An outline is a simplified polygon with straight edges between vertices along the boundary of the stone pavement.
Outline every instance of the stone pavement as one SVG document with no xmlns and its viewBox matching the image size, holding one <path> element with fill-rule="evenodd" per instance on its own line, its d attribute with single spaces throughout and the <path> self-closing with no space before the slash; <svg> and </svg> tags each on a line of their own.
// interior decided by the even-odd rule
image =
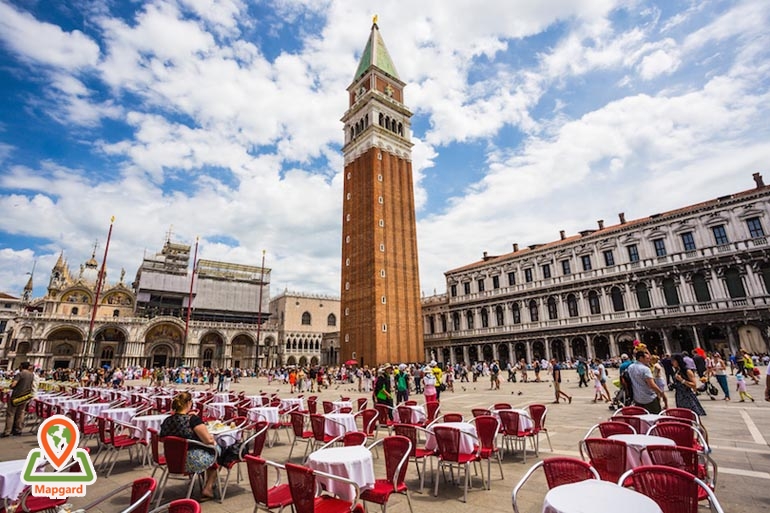
<svg viewBox="0 0 770 513">
<path fill-rule="evenodd" d="M 769 511 L 770 505 L 770 449 L 767 442 L 770 437 L 770 403 L 762 402 L 764 386 L 749 386 L 749 392 L 757 399 L 756 403 L 702 401 L 708 413 L 704 420 L 709 432 L 714 457 L 719 467 L 716 494 L 725 511 L 732 513 Z M 578 442 L 592 425 L 607 419 L 611 414 L 606 404 L 592 404 L 593 388 L 577 388 L 577 378 L 566 372 L 562 389 L 574 396 L 572 404 L 550 404 L 553 392 L 550 383 L 503 383 L 500 391 L 490 391 L 488 380 L 472 383 L 456 383 L 455 392 L 443 392 L 441 398 L 442 412 L 459 412 L 470 418 L 470 408 L 486 407 L 496 402 L 510 402 L 515 408 L 538 402 L 548 404 L 547 425 L 555 454 L 579 457 Z M 482 489 L 478 478 L 473 478 L 473 489 L 468 491 L 468 504 L 462 503 L 462 488 L 441 481 L 437 498 L 429 492 L 430 478 L 426 478 L 426 492 L 421 494 L 413 463 L 406 474 L 415 512 L 471 511 L 476 507 L 488 511 L 511 512 L 511 490 L 526 471 L 538 458 L 530 451 L 525 465 L 520 453 L 506 454 L 503 461 L 504 479 L 500 479 L 499 469 L 493 464 L 491 491 Z M 122 454 L 110 478 L 100 476 L 95 484 L 88 488 L 88 497 L 70 501 L 76 506 L 82 506 L 94 498 L 134 479 L 150 475 L 151 469 L 139 467 Z M 209 501 L 202 504 L 204 513 L 251 513 L 254 506 L 244 466 L 242 482 L 237 485 L 233 474 L 225 502 Z M 541 471 L 529 481 L 519 496 L 522 513 L 541 511 L 545 488 Z M 25 436 L 0 439 L 1 460 L 24 458 L 29 450 L 36 446 L 35 437 L 25 431 Z M 288 396 L 288 386 L 274 384 L 268 388 L 266 378 L 252 378 L 233 385 L 235 392 L 244 389 L 251 394 L 262 390 Z M 264 449 L 263 456 L 274 461 L 285 462 L 290 447 L 286 434 L 281 433 L 278 444 Z M 357 393 L 354 385 L 340 384 L 319 394 L 320 399 L 336 400 L 342 394 L 355 398 L 369 395 Z M 183 497 L 187 483 L 170 480 L 165 495 L 166 500 Z M 406 500 L 401 496 L 392 496 L 388 509 L 394 513 L 408 512 Z M 118 512 L 126 502 L 125 496 L 109 501 L 100 511 L 107 513 Z M 380 477 L 384 472 L 384 460 L 375 458 L 375 474 Z M 546 439 L 542 435 L 540 457 L 551 456 Z M 291 461 L 300 462 L 304 448 L 299 444 Z M 668 394 L 673 407 L 673 393 Z M 732 376 L 729 383 L 734 387 Z"/>
</svg>

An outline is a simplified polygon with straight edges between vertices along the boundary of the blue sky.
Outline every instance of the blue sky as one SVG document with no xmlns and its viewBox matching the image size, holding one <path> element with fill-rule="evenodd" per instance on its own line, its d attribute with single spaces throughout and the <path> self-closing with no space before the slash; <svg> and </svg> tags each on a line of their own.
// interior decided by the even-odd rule
<svg viewBox="0 0 770 513">
<path fill-rule="evenodd" d="M 426 295 L 445 290 L 443 272 L 491 254 L 509 253 L 514 242 L 526 245 L 555 240 L 563 228 L 569 234 L 595 226 L 598 218 L 615 225 L 618 211 L 632 219 L 753 187 L 752 172 L 766 172 L 770 157 L 770 4 L 766 1 L 478 0 L 370 1 L 300 0 L 246 1 L 233 0 L 75 1 L 0 0 L 0 290 L 18 296 L 36 259 L 36 295 L 43 295 L 49 271 L 62 250 L 74 271 L 90 256 L 95 239 L 100 241 L 99 260 L 112 214 L 116 217 L 108 264 L 109 281 L 116 280 L 122 267 L 132 279 L 145 251 L 157 252 L 171 226 L 174 240 L 191 243 L 200 236 L 200 257 L 257 265 L 265 248 L 275 294 L 285 289 L 339 295 L 342 115 L 346 108 L 346 93 L 376 12 L 382 34 L 406 89 L 406 102 L 413 112 L 413 155 L 422 289 Z"/>
</svg>

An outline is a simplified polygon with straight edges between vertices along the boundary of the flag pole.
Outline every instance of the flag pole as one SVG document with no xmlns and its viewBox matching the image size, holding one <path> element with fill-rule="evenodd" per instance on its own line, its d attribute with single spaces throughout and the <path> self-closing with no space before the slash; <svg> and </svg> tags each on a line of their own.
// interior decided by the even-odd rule
<svg viewBox="0 0 770 513">
<path fill-rule="evenodd" d="M 263 297 L 263 292 L 265 268 L 265 256 L 266 252 L 263 248 L 262 254 L 260 279 L 259 294 L 258 310 L 257 314 L 256 349 L 254 368 L 257 372 L 259 364 L 258 355 L 260 342 L 261 324 L 261 313 Z M 269 354 L 265 354 L 266 365 L 269 365 Z"/>
<path fill-rule="evenodd" d="M 86 352 L 84 355 L 90 363 L 90 368 L 94 366 L 96 357 L 95 352 L 95 346 L 92 341 L 93 329 L 95 321 L 100 293 L 103 285 L 107 259 L 115 217 L 111 216 L 110 221 L 110 225 L 106 242 L 102 264 L 98 275 L 96 288 L 87 337 L 86 342 Z"/>
<path fill-rule="evenodd" d="M 192 274 L 191 275 L 189 294 L 188 299 L 188 303 L 186 315 L 185 329 L 183 338 L 185 347 L 186 348 L 182 350 L 186 350 L 187 340 L 188 335 L 192 304 L 194 283 L 195 277 L 195 273 L 197 269 L 197 257 L 199 241 L 199 237 L 196 237 L 195 248 L 194 253 Z"/>
</svg>

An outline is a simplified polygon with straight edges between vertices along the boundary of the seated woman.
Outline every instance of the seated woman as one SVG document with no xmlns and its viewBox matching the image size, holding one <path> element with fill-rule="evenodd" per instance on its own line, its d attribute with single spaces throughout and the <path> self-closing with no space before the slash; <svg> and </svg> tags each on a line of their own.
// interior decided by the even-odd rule
<svg viewBox="0 0 770 513">
<path fill-rule="evenodd" d="M 213 488 L 217 475 L 217 470 L 212 467 L 216 461 L 216 444 L 214 438 L 209 432 L 206 425 L 199 416 L 188 414 L 192 406 L 192 395 L 188 392 L 181 392 L 172 401 L 173 414 L 163 421 L 159 434 L 161 438 L 167 436 L 175 436 L 197 441 L 212 446 L 211 450 L 193 445 L 189 449 L 186 460 L 186 468 L 188 472 L 195 473 L 206 472 L 206 478 L 202 493 L 202 497 L 213 498 Z"/>
</svg>

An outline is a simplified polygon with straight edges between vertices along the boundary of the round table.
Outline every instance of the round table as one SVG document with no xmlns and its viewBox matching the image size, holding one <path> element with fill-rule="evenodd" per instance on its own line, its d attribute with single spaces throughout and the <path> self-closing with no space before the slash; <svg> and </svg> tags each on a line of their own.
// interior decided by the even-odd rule
<svg viewBox="0 0 770 513">
<path fill-rule="evenodd" d="M 333 413 L 339 413 L 340 409 L 346 407 L 348 407 L 352 409 L 353 406 L 351 401 L 334 401 L 332 402 L 333 406 Z"/>
<path fill-rule="evenodd" d="M 150 438 L 149 427 L 159 432 L 161 424 L 166 418 L 170 417 L 170 414 L 155 414 L 151 415 L 137 416 L 132 419 L 131 423 L 140 429 L 145 440 L 149 443 Z"/>
<path fill-rule="evenodd" d="M 507 409 L 504 411 L 510 411 L 515 412 L 519 414 L 519 431 L 526 431 L 530 430 L 534 428 L 534 423 L 530 416 L 530 414 L 527 410 L 521 409 Z M 491 410 L 492 415 L 499 419 L 499 412 L 504 410 Z"/>
<path fill-rule="evenodd" d="M 412 416 L 411 420 L 415 423 L 423 423 L 426 419 L 426 415 L 424 407 L 421 405 L 406 405 L 412 412 Z M 397 408 L 393 410 L 394 422 L 401 422 L 398 412 Z"/>
<path fill-rule="evenodd" d="M 646 434 L 649 429 L 663 416 L 659 414 L 644 414 L 635 416 L 641 420 L 641 425 L 642 433 L 638 434 Z"/>
<path fill-rule="evenodd" d="M 371 487 L 375 481 L 372 457 L 371 452 L 364 446 L 351 446 L 349 447 L 337 447 L 324 449 L 311 453 L 307 461 L 307 466 L 313 469 L 349 479 L 357 483 L 363 489 Z M 319 477 L 318 481 L 325 484 L 327 490 L 345 500 L 352 501 L 355 497 L 355 492 L 352 486 L 337 481 L 329 480 Z"/>
<path fill-rule="evenodd" d="M 225 412 L 225 406 L 231 406 L 235 407 L 237 403 L 231 402 L 213 402 L 205 405 L 204 410 L 212 417 L 220 419 L 224 418 Z"/>
<path fill-rule="evenodd" d="M 6 501 L 12 501 L 18 498 L 19 494 L 24 490 L 25 485 L 21 482 L 21 477 L 26 465 L 26 459 L 21 459 L 17 460 L 13 460 L 0 462 L 0 497 Z"/>
<path fill-rule="evenodd" d="M 90 415 L 94 416 L 98 416 L 105 410 L 109 409 L 110 407 L 109 403 L 91 403 L 87 404 L 82 404 L 77 407 L 77 410 L 88 413 Z"/>
<path fill-rule="evenodd" d="M 279 407 L 257 407 L 248 409 L 248 417 L 251 422 L 266 421 L 271 424 L 275 424 L 279 422 Z"/>
<path fill-rule="evenodd" d="M 325 433 L 330 436 L 335 437 L 340 436 L 349 431 L 357 431 L 357 428 L 354 415 L 347 413 L 330 413 L 324 415 L 325 419 L 328 419 L 332 422 L 324 422 L 325 429 Z"/>
<path fill-rule="evenodd" d="M 621 510 L 625 513 L 662 513 L 661 508 L 649 497 L 607 481 L 591 479 L 584 481 L 558 486 L 548 491 L 543 502 L 542 513 L 616 513 Z"/>
<path fill-rule="evenodd" d="M 99 416 L 110 418 L 119 422 L 124 423 L 130 423 L 130 420 L 136 415 L 137 409 L 130 407 L 120 408 L 106 409 L 100 412 Z"/>
<path fill-rule="evenodd" d="M 282 410 L 288 410 L 296 406 L 298 410 L 304 410 L 304 398 L 287 398 L 280 400 L 280 406 Z"/>
<path fill-rule="evenodd" d="M 269 403 L 269 399 L 267 396 L 257 395 L 251 395 L 245 397 L 251 401 L 252 407 L 267 406 Z"/>
<path fill-rule="evenodd" d="M 653 435 L 635 434 L 617 434 L 607 437 L 610 439 L 622 441 L 627 444 L 627 470 L 643 465 L 648 465 L 652 463 L 646 453 L 641 451 L 649 445 L 659 445 L 674 446 L 675 442 L 668 438 Z"/>
<path fill-rule="evenodd" d="M 477 435 L 475 426 L 473 424 L 462 422 L 447 422 L 445 423 L 437 423 L 432 426 L 435 427 L 448 427 L 458 429 L 464 433 L 468 433 L 475 436 Z M 460 452 L 464 454 L 469 454 L 473 453 L 476 442 L 473 437 L 461 436 L 460 439 Z M 437 444 L 435 436 L 431 433 L 427 433 L 426 436 L 425 448 L 429 450 L 433 450 L 437 449 Z"/>
</svg>

